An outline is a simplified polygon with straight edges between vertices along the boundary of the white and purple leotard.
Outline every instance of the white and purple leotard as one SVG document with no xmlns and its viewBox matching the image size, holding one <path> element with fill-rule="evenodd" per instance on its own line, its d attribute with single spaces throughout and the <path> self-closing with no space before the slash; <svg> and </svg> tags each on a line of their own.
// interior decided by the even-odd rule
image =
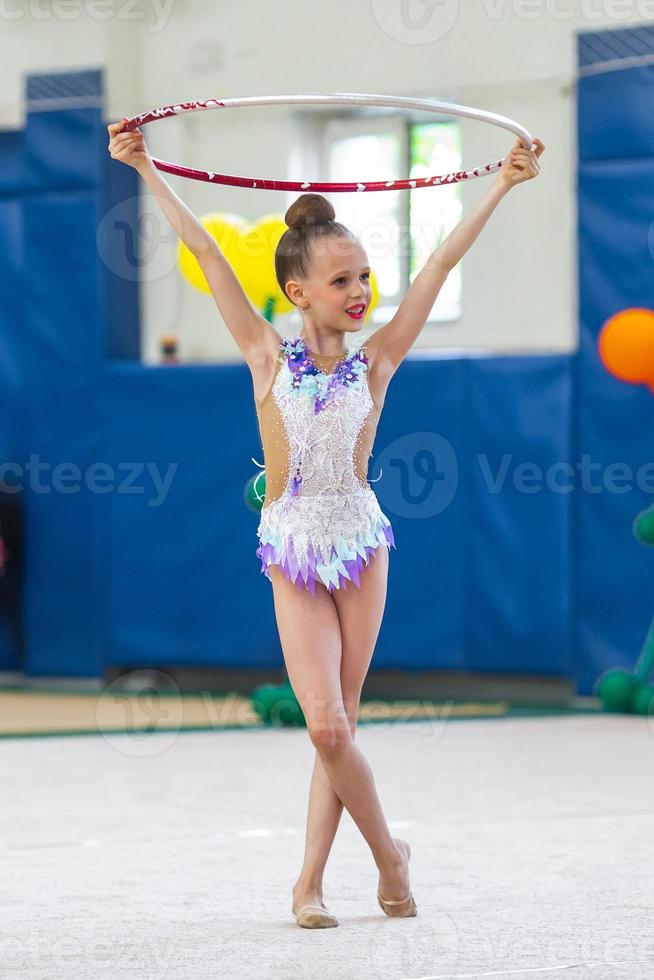
<svg viewBox="0 0 654 980">
<path fill-rule="evenodd" d="M 257 533 L 260 542 L 256 552 L 262 563 L 261 571 L 270 579 L 269 566 L 277 563 L 286 578 L 315 595 L 315 582 L 322 583 L 330 592 L 352 581 L 359 587 L 359 572 L 381 545 L 396 547 L 391 525 L 367 479 L 367 467 L 382 406 L 374 404 L 367 380 L 368 364 L 364 346 L 334 357 L 313 353 L 299 336 L 282 340 L 274 379 L 264 399 L 255 402 L 263 448 L 266 477 L 266 492 Z M 329 374 L 326 367 L 337 365 Z"/>
</svg>

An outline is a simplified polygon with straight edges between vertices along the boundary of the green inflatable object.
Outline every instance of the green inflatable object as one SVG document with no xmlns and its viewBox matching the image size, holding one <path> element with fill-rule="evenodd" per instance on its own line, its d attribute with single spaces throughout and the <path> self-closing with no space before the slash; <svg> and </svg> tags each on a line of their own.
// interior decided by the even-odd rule
<svg viewBox="0 0 654 980">
<path fill-rule="evenodd" d="M 654 546 L 654 505 L 638 514 L 634 522 L 633 530 L 636 537 L 640 542 L 646 545 Z"/>
<path fill-rule="evenodd" d="M 634 689 L 631 702 L 631 709 L 634 714 L 648 716 L 654 712 L 654 686 L 648 683 L 637 683 Z"/>
<path fill-rule="evenodd" d="M 595 684 L 595 694 L 601 700 L 605 710 L 646 715 L 654 711 L 652 700 L 654 693 L 654 687 L 648 682 L 654 669 L 654 621 L 653 619 L 639 658 L 633 673 L 622 669 L 613 669 L 604 673 Z M 641 543 L 654 546 L 654 505 L 637 515 L 633 527 L 634 534 Z"/>
<path fill-rule="evenodd" d="M 601 700 L 605 709 L 609 711 L 619 711 L 628 713 L 647 714 L 649 709 L 649 700 L 644 708 L 648 692 L 654 692 L 648 681 L 654 667 L 654 620 L 653 620 L 635 670 L 633 673 L 620 669 L 612 669 L 600 677 L 595 687 L 596 696 Z"/>
<path fill-rule="evenodd" d="M 642 683 L 647 683 L 654 668 L 654 619 L 652 622 L 636 668 L 635 675 L 636 679 Z"/>
<path fill-rule="evenodd" d="M 612 669 L 604 674 L 597 683 L 595 694 L 601 701 L 606 711 L 628 712 L 631 707 L 632 696 L 637 683 L 635 677 L 624 669 Z"/>
<path fill-rule="evenodd" d="M 268 684 L 262 685 L 255 689 L 252 694 L 252 705 L 255 712 L 262 720 L 269 721 L 272 713 L 272 708 L 277 696 L 277 685 Z"/>
<path fill-rule="evenodd" d="M 254 690 L 252 694 L 252 703 L 255 713 L 267 724 L 288 727 L 306 727 L 306 722 L 302 710 L 291 686 L 288 681 L 280 685 L 262 685 Z"/>
<path fill-rule="evenodd" d="M 260 512 L 263 506 L 265 499 L 266 481 L 265 474 L 265 470 L 262 470 L 249 479 L 244 489 L 244 500 L 247 506 L 252 510 L 256 512 Z"/>
</svg>

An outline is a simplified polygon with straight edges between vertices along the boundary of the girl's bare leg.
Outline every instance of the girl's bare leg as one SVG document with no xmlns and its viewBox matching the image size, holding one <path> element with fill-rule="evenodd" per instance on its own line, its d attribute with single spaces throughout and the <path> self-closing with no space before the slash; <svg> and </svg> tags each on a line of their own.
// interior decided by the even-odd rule
<svg viewBox="0 0 654 980">
<path fill-rule="evenodd" d="M 369 566 L 362 570 L 360 589 L 353 585 L 332 593 L 338 615 L 341 638 L 341 656 L 340 679 L 342 697 L 353 739 L 355 735 L 361 691 L 368 670 L 381 624 L 385 604 L 388 567 L 388 550 L 382 546 Z M 324 871 L 343 811 L 343 805 L 333 788 L 322 763 L 320 753 L 316 750 L 309 797 L 304 863 L 295 887 L 299 895 L 321 890 Z"/>
<path fill-rule="evenodd" d="M 361 589 L 352 586 L 346 591 L 331 594 L 322 586 L 316 586 L 316 594 L 301 593 L 279 573 L 276 567 L 271 568 L 276 616 L 290 682 L 302 707 L 311 739 L 317 750 L 311 787 L 304 866 L 294 892 L 294 908 L 306 903 L 319 904 L 322 899 L 322 876 L 344 804 L 368 842 L 380 872 L 383 892 L 387 898 L 403 898 L 408 890 L 408 867 L 405 855 L 393 842 L 382 812 L 369 764 L 354 742 L 354 732 L 361 688 L 369 665 L 382 617 L 385 597 L 388 556 L 386 546 L 380 546 L 376 555 L 361 572 Z"/>
</svg>

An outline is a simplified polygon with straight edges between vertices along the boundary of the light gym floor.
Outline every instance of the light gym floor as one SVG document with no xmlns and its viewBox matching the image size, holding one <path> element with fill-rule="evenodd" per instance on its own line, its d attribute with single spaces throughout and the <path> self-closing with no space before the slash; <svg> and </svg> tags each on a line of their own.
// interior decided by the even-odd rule
<svg viewBox="0 0 654 980">
<path fill-rule="evenodd" d="M 650 980 L 654 972 L 654 888 L 649 860 L 654 822 L 653 719 L 581 711 L 547 715 L 464 718 L 445 713 L 416 720 L 392 718 L 358 726 L 357 741 L 372 765 L 380 797 L 393 832 L 411 843 L 412 888 L 419 912 L 413 919 L 387 919 L 375 902 L 377 874 L 367 846 L 347 812 L 343 815 L 325 874 L 324 899 L 341 923 L 336 929 L 300 930 L 291 914 L 291 889 L 301 863 L 308 787 L 314 751 L 305 728 L 246 727 L 203 730 L 113 731 L 109 725 L 97 734 L 62 737 L 7 737 L 0 741 L 4 899 L 3 976 L 24 978 L 194 980 L 276 977 L 291 980 L 412 980 L 485 977 L 530 978 L 564 975 L 572 980 Z"/>
</svg>

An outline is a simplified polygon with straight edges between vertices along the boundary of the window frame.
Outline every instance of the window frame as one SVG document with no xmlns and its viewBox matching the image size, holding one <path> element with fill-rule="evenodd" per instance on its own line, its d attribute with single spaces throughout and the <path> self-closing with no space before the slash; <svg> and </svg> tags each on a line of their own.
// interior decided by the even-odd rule
<svg viewBox="0 0 654 980">
<path fill-rule="evenodd" d="M 412 126 L 435 123 L 434 114 L 414 111 L 402 112 L 373 108 L 335 111 L 331 108 L 318 109 L 311 113 L 304 113 L 296 117 L 296 133 L 295 148 L 291 158 L 292 179 L 306 179 L 307 170 L 322 174 L 327 173 L 330 146 L 335 139 L 351 136 L 393 134 L 399 139 L 402 172 L 398 177 L 411 174 L 411 158 Z M 406 228 L 407 246 L 399 257 L 399 271 L 400 287 L 394 303 L 379 304 L 370 316 L 371 323 L 377 326 L 387 323 L 397 311 L 399 304 L 410 286 L 409 280 L 411 261 L 410 204 L 412 193 L 430 193 L 426 188 L 419 191 L 401 192 L 398 220 L 400 229 Z M 463 315 L 463 285 L 462 281 L 458 315 L 430 316 L 424 326 L 432 326 L 461 323 Z M 438 118 L 438 123 L 459 123 L 458 117 L 445 115 Z M 287 194 L 287 207 L 297 198 L 295 191 Z M 336 199 L 339 195 L 324 194 L 337 206 Z M 373 179 L 372 175 L 362 174 L 363 179 Z M 353 175 L 354 180 L 360 175 Z"/>
</svg>

